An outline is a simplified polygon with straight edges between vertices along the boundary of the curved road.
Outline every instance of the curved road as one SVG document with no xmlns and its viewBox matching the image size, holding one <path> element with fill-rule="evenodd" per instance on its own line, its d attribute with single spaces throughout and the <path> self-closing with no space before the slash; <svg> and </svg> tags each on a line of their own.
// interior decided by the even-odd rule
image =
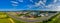
<svg viewBox="0 0 60 23">
<path fill-rule="evenodd" d="M 47 20 L 53 16 L 59 13 L 60 12 L 56 13 L 49 13 L 49 16 L 47 17 L 44 16 L 36 19 L 37 20 L 33 20 L 23 19 L 19 18 L 13 15 L 8 14 L 8 16 L 9 16 L 17 20 L 27 22 L 41 22 Z"/>
</svg>

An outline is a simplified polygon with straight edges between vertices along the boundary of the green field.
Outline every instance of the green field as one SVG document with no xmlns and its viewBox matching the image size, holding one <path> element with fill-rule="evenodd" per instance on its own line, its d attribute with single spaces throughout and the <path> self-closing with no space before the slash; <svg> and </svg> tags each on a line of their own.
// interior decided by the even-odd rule
<svg viewBox="0 0 60 23">
<path fill-rule="evenodd" d="M 0 23 L 11 23 L 11 22 L 8 18 L 7 14 L 2 12 L 0 12 Z"/>
<path fill-rule="evenodd" d="M 11 21 L 7 18 L 3 19 L 0 19 L 0 23 L 11 23 Z"/>
<path fill-rule="evenodd" d="M 59 14 L 53 18 L 52 21 L 48 21 L 47 23 L 60 23 L 60 14 Z"/>
</svg>

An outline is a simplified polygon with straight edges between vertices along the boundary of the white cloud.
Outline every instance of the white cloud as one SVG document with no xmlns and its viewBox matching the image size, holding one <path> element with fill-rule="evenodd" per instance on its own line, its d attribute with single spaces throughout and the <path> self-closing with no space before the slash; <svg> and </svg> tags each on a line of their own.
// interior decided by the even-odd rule
<svg viewBox="0 0 60 23">
<path fill-rule="evenodd" d="M 43 8 L 45 5 L 46 4 L 42 1 L 39 1 L 37 4 L 36 1 L 34 6 L 38 8 L 42 8 L 41 7 Z"/>
<path fill-rule="evenodd" d="M 60 0 L 59 0 L 59 1 L 60 1 Z"/>
<path fill-rule="evenodd" d="M 15 1 L 11 1 L 11 3 L 13 3 L 17 4 L 19 3 Z"/>
<path fill-rule="evenodd" d="M 45 7 L 49 8 L 50 11 L 60 11 L 60 2 L 54 4 L 50 4 L 47 6 Z"/>
<path fill-rule="evenodd" d="M 40 1 L 37 3 L 34 4 L 38 6 L 40 5 L 43 4 L 41 5 L 46 5 L 41 1 Z"/>
<path fill-rule="evenodd" d="M 23 0 L 18 0 L 19 2 L 23 2 Z"/>
<path fill-rule="evenodd" d="M 10 5 L 14 6 L 18 6 L 19 3 L 15 1 L 11 1 L 12 4 Z"/>
<path fill-rule="evenodd" d="M 31 8 L 40 8 L 40 5 L 42 7 L 45 6 L 45 3 L 41 1 L 37 2 L 35 2 L 35 5 L 29 5 L 26 7 Z M 42 5 L 43 5 L 44 6 L 42 6 Z"/>
<path fill-rule="evenodd" d="M 60 11 L 60 2 L 58 3 L 52 4 L 52 3 L 47 5 L 48 6 L 44 6 L 49 9 L 44 9 L 45 12 L 46 11 Z M 45 5 L 45 3 L 41 1 L 37 2 L 39 3 L 35 3 L 35 5 L 30 5 L 27 7 L 33 8 L 37 7 L 40 8 L 37 6 L 42 6 L 42 8 L 43 8 L 45 7 L 41 5 L 41 4 Z M 57 2 L 57 0 L 53 1 L 56 2 Z M 42 9 L 42 10 L 43 10 L 43 9 Z"/>
<path fill-rule="evenodd" d="M 30 8 L 34 8 L 36 6 L 34 5 L 27 5 L 26 7 Z"/>
<path fill-rule="evenodd" d="M 54 0 L 54 3 L 58 2 L 56 1 L 58 0 Z"/>
<path fill-rule="evenodd" d="M 47 0 L 43 0 L 43 1 L 45 4 Z"/>
<path fill-rule="evenodd" d="M 56 9 L 56 11 L 60 11 L 60 6 L 57 6 Z"/>
<path fill-rule="evenodd" d="M 60 0 L 54 0 L 54 3 L 59 2 L 60 2 Z"/>
<path fill-rule="evenodd" d="M 33 2 L 33 0 L 30 0 L 30 2 Z"/>
<path fill-rule="evenodd" d="M 19 6 L 16 4 L 12 4 L 12 6 Z"/>
<path fill-rule="evenodd" d="M 44 2 L 40 1 L 37 3 L 35 2 L 35 5 L 28 5 L 26 7 L 28 7 L 30 9 L 30 8 L 39 8 L 42 7 L 42 8 L 45 8 L 46 7 L 47 9 L 40 9 L 40 10 L 44 10 L 44 11 L 60 11 L 60 5 L 59 4 L 60 4 L 60 2 L 59 3 L 52 4 L 52 3 L 47 5 L 47 6 L 45 6 L 45 3 Z M 41 4 L 43 4 L 41 5 Z M 56 2 L 56 1 L 55 2 Z M 43 6 L 42 6 L 43 5 Z"/>
</svg>

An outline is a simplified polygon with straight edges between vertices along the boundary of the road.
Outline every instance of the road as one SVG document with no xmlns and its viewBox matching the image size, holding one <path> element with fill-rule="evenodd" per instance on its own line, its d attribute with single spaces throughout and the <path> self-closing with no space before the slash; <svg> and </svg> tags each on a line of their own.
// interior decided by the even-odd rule
<svg viewBox="0 0 60 23">
<path fill-rule="evenodd" d="M 8 16 L 9 16 L 17 20 L 25 22 L 40 22 L 48 20 L 48 19 L 57 14 L 59 13 L 49 13 L 49 16 L 48 17 L 44 16 L 33 20 L 26 19 L 22 19 L 17 17 L 13 15 L 8 14 Z"/>
</svg>

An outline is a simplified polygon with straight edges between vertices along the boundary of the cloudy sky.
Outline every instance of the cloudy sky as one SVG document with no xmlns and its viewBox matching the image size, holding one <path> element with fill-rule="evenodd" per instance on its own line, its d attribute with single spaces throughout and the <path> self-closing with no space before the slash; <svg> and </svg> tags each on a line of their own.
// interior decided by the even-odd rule
<svg viewBox="0 0 60 23">
<path fill-rule="evenodd" d="M 58 4 L 60 4 L 60 0 L 0 0 L 0 11 L 12 11 L 25 10 L 37 10 L 50 11 L 59 11 L 60 9 L 60 7 L 59 9 L 60 5 Z"/>
</svg>

